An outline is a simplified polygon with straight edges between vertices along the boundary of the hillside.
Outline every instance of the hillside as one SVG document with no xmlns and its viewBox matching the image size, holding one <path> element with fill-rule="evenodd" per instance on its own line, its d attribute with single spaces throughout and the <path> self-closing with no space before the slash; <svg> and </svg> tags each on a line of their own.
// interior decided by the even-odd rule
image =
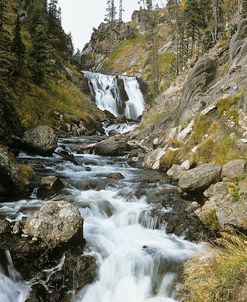
<svg viewBox="0 0 247 302">
<path fill-rule="evenodd" d="M 51 1 L 47 8 L 45 0 L 25 1 L 3 1 L 0 4 L 1 25 L 0 32 L 1 44 L 0 48 L 1 56 L 1 64 L 0 84 L 1 94 L 0 113 L 1 140 L 7 139 L 6 133 L 20 135 L 22 131 L 28 128 L 42 124 L 46 124 L 64 129 L 63 123 L 73 123 L 73 118 L 82 121 L 85 127 L 98 127 L 104 117 L 89 97 L 87 83 L 81 74 L 73 66 L 73 48 L 71 37 L 64 32 L 61 23 L 60 12 L 55 1 Z"/>
</svg>

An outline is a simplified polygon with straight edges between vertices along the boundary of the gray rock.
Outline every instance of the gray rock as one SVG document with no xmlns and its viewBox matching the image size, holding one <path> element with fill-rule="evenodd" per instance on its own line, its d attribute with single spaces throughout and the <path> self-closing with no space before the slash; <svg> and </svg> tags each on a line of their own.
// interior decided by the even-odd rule
<svg viewBox="0 0 247 302">
<path fill-rule="evenodd" d="M 203 224 L 207 225 L 210 229 L 216 230 L 219 228 L 219 224 L 217 219 L 216 212 L 218 207 L 218 203 L 223 200 L 225 200 L 225 199 L 228 194 L 228 189 L 225 183 L 221 182 L 212 185 L 204 192 L 204 196 L 208 198 L 205 203 L 201 208 L 196 209 L 195 213 Z"/>
<path fill-rule="evenodd" d="M 224 230 L 229 230 L 229 228 L 232 228 L 246 231 L 247 229 L 247 194 L 243 194 L 245 195 L 240 196 L 239 200 L 235 200 L 231 195 L 226 196 L 225 199 L 221 200 L 218 206 L 216 213 L 217 218 L 221 228 Z"/>
<path fill-rule="evenodd" d="M 246 175 L 247 169 L 247 161 L 242 159 L 238 159 L 240 160 L 234 160 L 230 161 L 223 166 L 222 171 L 222 177 L 225 177 L 230 178 L 238 176 L 242 177 Z"/>
<path fill-rule="evenodd" d="M 42 178 L 39 186 L 37 192 L 37 197 L 40 198 L 46 198 L 51 196 L 55 194 L 64 188 L 64 184 L 58 177 L 54 176 L 48 176 L 43 178 Z"/>
<path fill-rule="evenodd" d="M 110 138 L 100 142 L 95 145 L 94 148 L 95 153 L 100 155 L 107 156 L 117 156 L 124 155 L 126 151 L 129 151 L 131 147 L 130 146 L 124 137 L 118 136 L 113 136 L 115 137 L 110 137 Z"/>
<path fill-rule="evenodd" d="M 144 166 L 151 169 L 156 170 L 158 170 L 160 167 L 160 160 L 164 154 L 165 152 L 163 148 L 158 148 L 148 154 L 146 156 L 144 160 Z"/>
<path fill-rule="evenodd" d="M 216 72 L 216 62 L 207 56 L 203 56 L 198 60 L 193 68 L 190 73 L 182 91 L 179 108 L 182 119 L 181 121 L 186 121 L 193 116 L 193 112 L 200 111 L 204 109 L 199 99 L 195 98 L 198 94 L 205 92 L 207 88 L 209 83 L 215 78 Z"/>
<path fill-rule="evenodd" d="M 22 148 L 26 150 L 27 151 L 42 155 L 52 155 L 57 146 L 57 143 L 58 139 L 54 131 L 51 127 L 44 125 L 43 125 L 32 129 L 28 130 L 24 133 L 23 144 Z"/>
<path fill-rule="evenodd" d="M 233 36 L 231 40 L 229 48 L 230 60 L 230 70 L 234 70 L 235 68 L 244 66 L 247 62 L 247 20 L 245 19 L 244 19 L 239 22 L 237 31 Z"/>
<path fill-rule="evenodd" d="M 171 177 L 176 180 L 178 180 L 181 175 L 187 170 L 180 165 L 175 164 L 167 171 L 167 175 Z"/>
<path fill-rule="evenodd" d="M 28 190 L 29 181 L 28 180 L 21 172 L 19 167 L 14 157 L 11 153 L 9 153 L 7 148 L 2 146 L 0 146 L 0 184 L 2 187 L 2 191 L 1 189 L 2 194 L 6 195 L 17 196 L 24 196 L 27 194 Z"/>
<path fill-rule="evenodd" d="M 184 190 L 187 191 L 193 191 L 206 189 L 208 187 L 212 184 L 216 182 L 220 179 L 221 169 L 221 167 L 215 164 L 205 164 L 198 166 L 198 167 L 185 172 L 179 177 L 179 187 Z"/>
<path fill-rule="evenodd" d="M 83 220 L 78 209 L 70 203 L 61 201 L 49 201 L 43 205 L 39 211 L 35 212 L 32 216 L 28 218 L 23 229 L 23 234 L 40 239 L 48 245 L 56 246 L 60 246 L 65 244 L 69 242 L 80 242 L 83 237 Z"/>
</svg>

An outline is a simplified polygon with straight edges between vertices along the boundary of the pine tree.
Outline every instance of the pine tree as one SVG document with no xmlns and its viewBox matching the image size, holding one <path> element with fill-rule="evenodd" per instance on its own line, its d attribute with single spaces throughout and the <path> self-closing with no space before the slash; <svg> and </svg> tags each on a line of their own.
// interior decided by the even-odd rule
<svg viewBox="0 0 247 302">
<path fill-rule="evenodd" d="M 14 70 L 15 75 L 20 75 L 23 68 L 25 57 L 25 46 L 22 39 L 21 32 L 21 26 L 20 17 L 18 13 L 17 15 L 14 31 L 14 37 L 12 43 L 12 50 L 14 54 L 15 62 L 15 72 Z"/>
<path fill-rule="evenodd" d="M 186 27 L 187 34 L 190 39 L 191 37 L 191 54 L 193 57 L 194 51 L 195 41 L 197 40 L 199 43 L 200 39 L 200 29 L 204 27 L 205 27 L 205 25 L 203 17 L 204 13 L 201 9 L 199 4 L 197 0 L 186 0 L 185 4 L 184 15 L 184 19 Z"/>
<path fill-rule="evenodd" d="M 32 78 L 35 83 L 38 84 L 42 84 L 44 81 L 50 68 L 49 66 L 51 63 L 49 62 L 50 56 L 50 52 L 49 41 L 47 35 L 45 26 L 41 24 L 40 24 L 36 27 L 35 31 L 32 36 L 32 48 L 30 54 L 30 69 L 32 74 Z"/>
<path fill-rule="evenodd" d="M 105 21 L 110 22 L 114 22 L 115 20 L 116 15 L 117 13 L 116 9 L 115 2 L 114 0 L 107 0 L 107 5 L 106 10 Z"/>
<path fill-rule="evenodd" d="M 119 0 L 119 22 L 122 22 L 123 20 L 123 11 L 124 13 L 123 4 L 123 0 Z"/>
<path fill-rule="evenodd" d="M 152 10 L 153 8 L 153 1 L 151 0 L 146 0 L 146 6 L 148 10 Z"/>
</svg>

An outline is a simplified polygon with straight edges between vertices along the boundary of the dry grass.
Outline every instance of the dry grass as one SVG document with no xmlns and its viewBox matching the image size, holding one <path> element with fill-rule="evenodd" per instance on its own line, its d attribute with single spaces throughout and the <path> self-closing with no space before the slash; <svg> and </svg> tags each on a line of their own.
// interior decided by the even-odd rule
<svg viewBox="0 0 247 302">
<path fill-rule="evenodd" d="M 82 92 L 78 86 L 68 80 L 60 74 L 57 80 L 50 78 L 47 82 L 46 86 L 42 87 L 25 81 L 16 84 L 16 93 L 19 97 L 14 99 L 15 105 L 23 126 L 26 128 L 41 124 L 56 125 L 57 122 L 54 118 L 52 112 L 57 111 L 78 116 L 87 124 L 93 123 L 101 118 L 101 114 L 92 100 L 91 100 Z"/>
<path fill-rule="evenodd" d="M 198 257 L 191 260 L 185 265 L 184 275 L 185 279 L 181 294 L 185 296 L 184 302 L 223 302 L 234 301 L 233 293 L 236 286 L 239 290 L 245 281 L 245 273 L 247 266 L 247 237 L 245 236 L 230 235 L 224 233 L 222 238 L 217 241 L 217 247 L 210 246 L 210 256 L 205 259 L 201 259 Z"/>
</svg>

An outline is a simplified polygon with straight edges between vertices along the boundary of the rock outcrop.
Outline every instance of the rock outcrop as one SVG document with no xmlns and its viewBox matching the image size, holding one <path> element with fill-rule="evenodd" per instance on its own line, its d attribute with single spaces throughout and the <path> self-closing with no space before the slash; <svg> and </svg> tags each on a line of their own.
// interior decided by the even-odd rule
<svg viewBox="0 0 247 302">
<path fill-rule="evenodd" d="M 247 20 L 245 19 L 244 19 L 239 22 L 237 31 L 233 36 L 231 40 L 229 49 L 230 59 L 230 71 L 232 71 L 236 69 L 236 68 L 240 68 L 247 64 Z"/>
<path fill-rule="evenodd" d="M 21 148 L 29 152 L 45 156 L 53 155 L 52 154 L 56 148 L 58 139 L 54 131 L 51 127 L 44 125 L 28 130 L 24 133 L 24 136 L 22 141 Z"/>
<path fill-rule="evenodd" d="M 194 113 L 202 110 L 205 108 L 201 102 L 199 97 L 197 98 L 198 95 L 203 93 L 207 90 L 208 85 L 214 78 L 216 74 L 216 62 L 212 59 L 205 55 L 198 60 L 193 68 L 190 73 L 182 91 L 179 108 L 180 113 L 180 117 L 181 123 L 187 120 L 192 117 Z"/>
</svg>

